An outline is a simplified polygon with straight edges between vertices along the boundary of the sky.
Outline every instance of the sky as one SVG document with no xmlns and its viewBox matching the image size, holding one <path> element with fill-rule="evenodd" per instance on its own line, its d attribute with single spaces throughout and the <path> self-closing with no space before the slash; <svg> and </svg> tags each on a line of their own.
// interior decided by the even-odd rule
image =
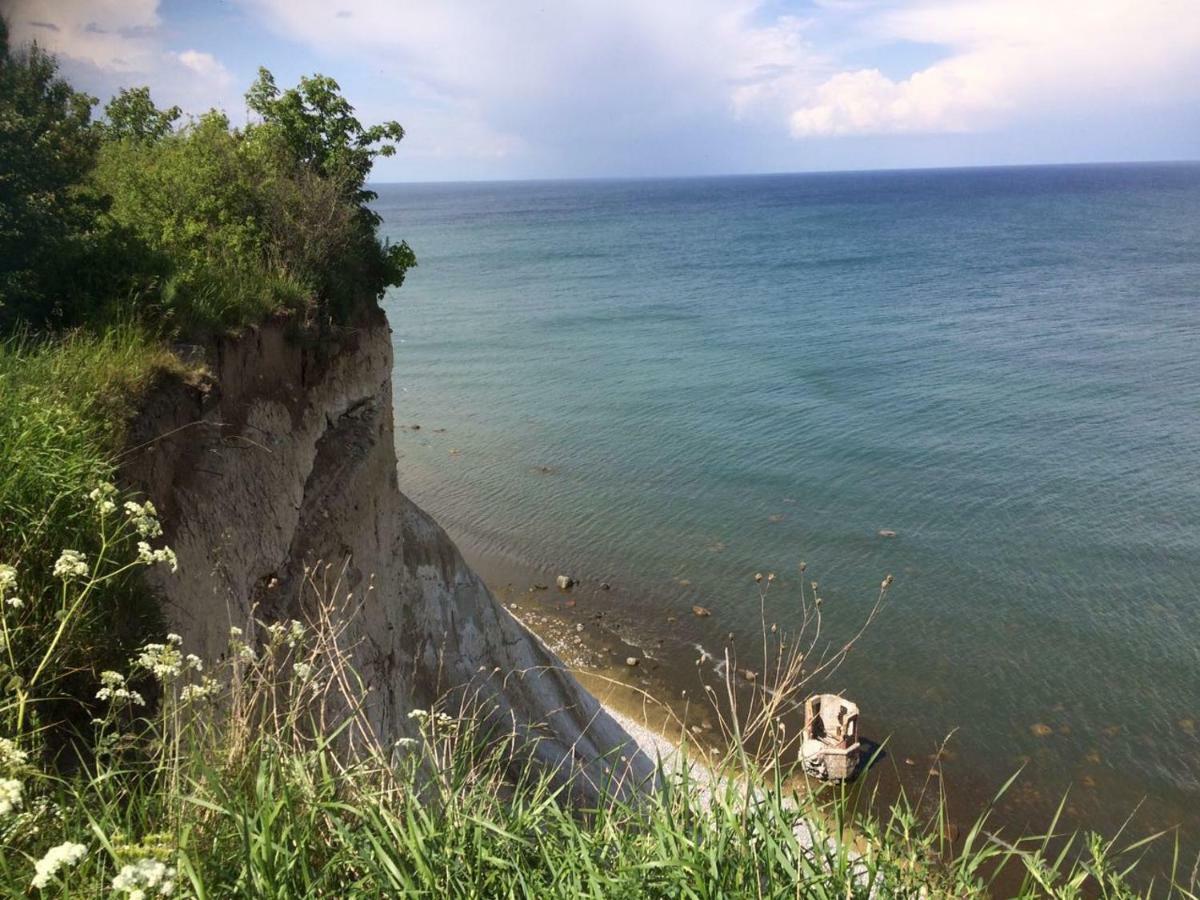
<svg viewBox="0 0 1200 900">
<path fill-rule="evenodd" d="M 1200 158 L 1200 0 L 501 0 L 0 0 L 16 42 L 35 40 L 58 55 L 64 72 L 75 85 L 105 100 L 119 87 L 148 84 L 159 105 L 178 104 L 191 114 L 220 106 L 238 123 L 247 117 L 242 95 L 261 64 L 271 69 L 282 86 L 315 72 L 335 77 L 364 121 L 399 120 L 408 132 L 396 157 L 377 162 L 375 181 L 408 181 L 676 175 Z"/>
</svg>

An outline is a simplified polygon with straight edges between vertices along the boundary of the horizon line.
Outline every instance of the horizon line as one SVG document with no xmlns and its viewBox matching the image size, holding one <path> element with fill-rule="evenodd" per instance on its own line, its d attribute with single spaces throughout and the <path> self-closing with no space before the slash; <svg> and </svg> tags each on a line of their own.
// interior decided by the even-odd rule
<svg viewBox="0 0 1200 900">
<path fill-rule="evenodd" d="M 1200 158 L 1168 158 L 1141 160 L 1112 160 L 1024 163 L 992 163 L 945 166 L 941 165 L 831 169 L 788 170 L 749 172 L 670 174 L 590 175 L 499 178 L 459 178 L 400 180 L 368 180 L 367 185 L 429 185 L 576 182 L 602 182 L 757 178 L 809 175 L 813 176 L 921 172 L 1043 168 L 1080 168 L 1091 167 L 1200 165 Z"/>
</svg>

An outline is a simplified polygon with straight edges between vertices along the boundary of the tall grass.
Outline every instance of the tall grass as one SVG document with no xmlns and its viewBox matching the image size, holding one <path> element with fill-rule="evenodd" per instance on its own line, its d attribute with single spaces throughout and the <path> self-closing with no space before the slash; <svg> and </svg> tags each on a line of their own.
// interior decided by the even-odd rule
<svg viewBox="0 0 1200 900">
<path fill-rule="evenodd" d="M 99 335 L 79 332 L 51 339 L 21 333 L 0 343 L 0 564 L 11 567 L 14 581 L 9 600 L 19 602 L 22 628 L 5 634 L 0 661 L 0 679 L 11 691 L 15 683 L 27 688 L 64 614 L 63 584 L 53 571 L 63 549 L 75 550 L 91 561 L 130 556 L 137 535 L 129 528 L 99 528 L 90 491 L 113 480 L 115 457 L 124 440 L 124 427 L 143 393 L 163 371 L 179 371 L 180 366 L 167 345 L 137 327 L 115 327 Z M 158 619 L 155 606 L 135 578 L 110 572 L 91 587 L 94 596 L 72 620 L 71 636 L 54 643 L 54 658 L 38 672 L 42 687 L 54 695 L 77 695 L 91 683 L 86 674 L 120 658 L 146 635 Z M 11 618 L 19 611 L 11 604 L 7 611 Z"/>
<path fill-rule="evenodd" d="M 527 764 L 534 747 L 514 734 L 482 733 L 470 703 L 412 710 L 409 735 L 384 746 L 367 720 L 371 694 L 352 668 L 343 628 L 352 599 L 323 568 L 310 574 L 304 606 L 315 611 L 310 621 L 251 622 L 234 629 L 221 663 L 190 658 L 176 636 L 142 648 L 124 668 L 105 675 L 103 701 L 87 737 L 98 750 L 79 770 L 65 774 L 21 757 L 33 738 L 19 732 L 0 745 L 0 894 L 26 897 L 41 862 L 45 894 L 68 897 L 180 895 L 202 897 L 650 897 L 961 898 L 1005 892 L 1024 897 L 1140 897 L 1127 880 L 1143 845 L 1089 837 L 1052 841 L 1050 835 L 1008 839 L 991 831 L 986 812 L 957 845 L 949 841 L 944 816 L 921 818 L 903 798 L 884 809 L 859 805 L 842 789 L 797 784 L 781 753 L 766 762 L 744 751 L 698 766 L 686 743 L 642 794 L 612 791 L 581 810 L 567 802 L 570 786 Z M 1195 897 L 1194 888 L 1163 882 L 1143 888 L 1164 896 Z M 88 590 L 95 573 L 68 583 L 68 599 Z M 154 705 L 136 686 L 148 681 L 160 699 Z M 613 748 L 614 763 L 631 748 Z"/>
</svg>

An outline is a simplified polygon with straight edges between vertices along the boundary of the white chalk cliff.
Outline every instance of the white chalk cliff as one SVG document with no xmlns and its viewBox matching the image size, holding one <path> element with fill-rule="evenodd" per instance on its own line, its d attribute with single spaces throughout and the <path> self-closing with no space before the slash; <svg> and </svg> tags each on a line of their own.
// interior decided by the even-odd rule
<svg viewBox="0 0 1200 900">
<path fill-rule="evenodd" d="M 230 624 L 245 626 L 252 614 L 267 621 L 305 617 L 304 570 L 320 561 L 346 568 L 346 585 L 360 602 L 348 614 L 346 640 L 362 678 L 371 686 L 367 704 L 371 722 L 386 743 L 413 732 L 409 711 L 427 707 L 447 690 L 469 685 L 487 699 L 497 726 L 539 736 L 539 760 L 560 772 L 583 772 L 592 783 L 603 783 L 621 755 L 630 757 L 632 781 L 648 776 L 651 764 L 633 749 L 627 733 L 565 669 L 555 655 L 500 606 L 439 525 L 399 490 L 393 432 L 390 328 L 378 310 L 359 326 L 319 340 L 283 323 L 270 323 L 233 338 L 221 338 L 204 350 L 209 377 L 200 385 L 172 381 L 155 390 L 134 426 L 123 470 L 125 481 L 157 503 L 169 543 L 179 556 L 179 575 L 155 574 L 169 627 L 183 636 L 188 649 L 214 659 L 226 649 Z"/>
</svg>

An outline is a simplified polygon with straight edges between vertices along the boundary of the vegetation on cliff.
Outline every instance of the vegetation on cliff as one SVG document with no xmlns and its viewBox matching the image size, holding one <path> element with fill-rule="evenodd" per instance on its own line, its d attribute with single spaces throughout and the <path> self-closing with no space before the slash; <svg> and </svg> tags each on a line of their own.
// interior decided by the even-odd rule
<svg viewBox="0 0 1200 900">
<path fill-rule="evenodd" d="M 86 498 L 96 484 L 113 480 L 125 439 L 125 425 L 147 390 L 164 374 L 186 375 L 172 348 L 283 315 L 310 332 L 352 326 L 416 261 L 408 245 L 381 243 L 366 181 L 376 156 L 391 154 L 404 132 L 396 122 L 364 127 L 331 79 L 318 76 L 282 91 L 264 69 L 246 96 L 254 121 L 237 129 L 217 110 L 182 124 L 179 109 L 158 109 L 146 87 L 123 90 L 93 118 L 96 101 L 60 78 L 55 60 L 36 46 L 12 48 L 0 18 L 0 511 L 0 562 L 14 567 L 20 599 L 53 633 L 62 589 L 51 568 L 64 547 L 94 559 L 106 539 L 110 550 L 130 550 L 136 538 L 127 531 L 102 537 L 91 524 Z M 78 699 L 93 695 L 98 673 L 154 629 L 155 613 L 132 571 L 96 583 L 86 616 L 38 674 L 46 691 L 36 708 L 39 726 L 63 721 Z M 32 647 L 0 660 L 0 681 L 27 685 L 41 659 Z"/>
</svg>

